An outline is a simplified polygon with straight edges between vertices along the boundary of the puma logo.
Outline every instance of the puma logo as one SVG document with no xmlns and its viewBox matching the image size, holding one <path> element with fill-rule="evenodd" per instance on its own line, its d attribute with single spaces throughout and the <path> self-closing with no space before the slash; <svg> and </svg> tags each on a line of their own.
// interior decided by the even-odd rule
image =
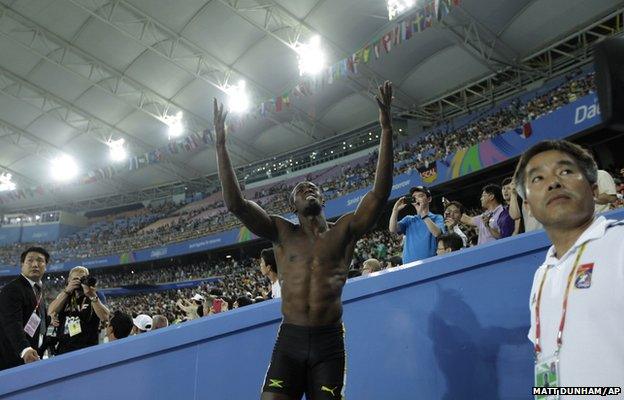
<svg viewBox="0 0 624 400">
<path fill-rule="evenodd" d="M 326 392 L 331 393 L 332 397 L 336 396 L 335 395 L 334 391 L 339 388 L 337 386 L 332 389 L 331 389 L 326 386 L 321 386 L 321 390 L 322 392 Z"/>
</svg>

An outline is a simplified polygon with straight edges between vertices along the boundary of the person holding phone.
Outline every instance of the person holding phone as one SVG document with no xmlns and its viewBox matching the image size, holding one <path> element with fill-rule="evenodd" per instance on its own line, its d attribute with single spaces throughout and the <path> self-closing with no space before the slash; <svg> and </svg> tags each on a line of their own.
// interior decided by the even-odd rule
<svg viewBox="0 0 624 400">
<path fill-rule="evenodd" d="M 394 205 L 390 219 L 389 226 L 390 232 L 405 235 L 403 251 L 403 263 L 407 264 L 411 262 L 435 256 L 437 251 L 437 238 L 446 231 L 443 217 L 437 214 L 431 213 L 429 209 L 432 197 L 429 189 L 424 186 L 417 186 L 411 188 L 408 196 L 402 197 Z M 416 215 L 409 215 L 398 221 L 398 214 L 410 204 L 416 209 Z"/>
</svg>

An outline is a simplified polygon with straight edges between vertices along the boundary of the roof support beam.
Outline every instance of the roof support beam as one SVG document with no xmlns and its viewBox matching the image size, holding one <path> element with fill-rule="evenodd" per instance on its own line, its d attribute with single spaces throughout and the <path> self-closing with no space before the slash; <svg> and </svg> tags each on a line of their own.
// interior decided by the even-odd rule
<svg viewBox="0 0 624 400">
<path fill-rule="evenodd" d="M 85 163 L 79 156 L 71 154 L 67 150 L 62 148 L 27 131 L 13 125 L 6 121 L 0 119 L 0 126 L 5 130 L 12 132 L 12 135 L 3 136 L 2 138 L 21 148 L 26 151 L 36 155 L 44 161 L 50 162 L 56 154 L 67 154 Z M 116 192 L 120 192 L 124 191 L 129 192 L 136 190 L 136 186 L 120 178 L 113 180 L 109 180 L 103 181 Z M 95 169 L 98 167 L 88 162 L 86 164 L 90 169 Z"/>
<path fill-rule="evenodd" d="M 200 134 L 211 124 L 176 104 L 170 102 L 138 82 L 121 73 L 105 63 L 80 49 L 18 13 L 0 5 L 0 21 L 4 18 L 9 18 L 20 27 L 16 27 L 8 31 L 0 31 L 0 35 L 12 41 L 46 61 L 89 83 L 89 87 L 73 101 L 74 105 L 80 101 L 81 97 L 94 87 L 99 88 L 135 110 L 155 119 L 164 125 L 167 117 L 181 110 L 186 114 L 187 130 Z M 200 176 L 201 172 L 184 163 L 176 161 L 181 170 L 190 172 L 196 176 Z M 138 140 L 133 138 L 127 141 L 134 141 Z"/>
<path fill-rule="evenodd" d="M 37 86 L 24 80 L 6 69 L 0 67 L 0 92 L 15 99 L 25 102 L 46 114 L 70 126 L 82 134 L 94 136 L 93 137 L 104 146 L 113 135 L 126 138 L 133 143 L 140 146 L 139 150 L 146 151 L 150 150 L 147 144 L 137 139 L 133 136 L 72 105 Z M 173 177 L 184 181 L 189 179 L 170 167 L 158 163 L 155 167 Z"/>
<path fill-rule="evenodd" d="M 98 6 L 87 0 L 68 0 L 70 2 L 142 46 L 147 50 L 152 52 L 172 63 L 192 76 L 197 80 L 201 80 L 222 91 L 233 81 L 243 78 L 255 88 L 258 93 L 256 97 L 276 97 L 279 93 L 274 93 L 263 85 L 242 73 L 191 41 L 175 32 L 131 4 L 123 0 L 113 0 Z M 123 10 L 136 16 L 133 26 L 140 24 L 141 28 L 131 31 L 127 28 L 127 22 L 122 20 L 116 12 L 112 11 L 113 6 L 118 10 Z M 302 131 L 296 127 L 286 125 L 292 132 L 298 134 L 303 133 L 315 138 L 312 132 Z M 312 117 L 297 108 L 295 104 L 290 107 L 300 113 L 313 123 Z M 281 123 L 276 113 L 271 113 L 268 118 L 277 124 Z M 244 142 L 240 140 L 239 146 L 247 146 Z M 256 149 L 250 148 L 254 155 L 258 153 Z"/>
<path fill-rule="evenodd" d="M 533 54 L 521 60 L 517 60 L 514 67 L 509 66 L 505 69 L 505 64 L 500 64 L 500 70 L 467 84 L 460 88 L 449 91 L 438 97 L 425 101 L 404 115 L 410 117 L 414 111 L 425 111 L 436 114 L 439 121 L 452 118 L 464 114 L 464 110 L 447 103 L 445 107 L 440 100 L 445 99 L 452 103 L 459 98 L 465 99 L 465 108 L 472 110 L 492 104 L 496 101 L 501 100 L 522 92 L 526 86 L 567 72 L 583 66 L 592 61 L 592 46 L 598 41 L 611 36 L 621 35 L 624 31 L 621 20 L 624 20 L 624 7 L 620 6 L 584 28 Z M 485 58 L 490 52 L 486 51 L 481 53 Z M 489 48 L 482 43 L 484 49 Z M 496 64 L 491 64 L 494 69 Z"/>
</svg>

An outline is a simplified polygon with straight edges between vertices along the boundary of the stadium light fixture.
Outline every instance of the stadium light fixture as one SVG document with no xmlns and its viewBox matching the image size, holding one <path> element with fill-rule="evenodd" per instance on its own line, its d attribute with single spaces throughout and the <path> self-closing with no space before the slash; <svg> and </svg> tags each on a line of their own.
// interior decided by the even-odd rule
<svg viewBox="0 0 624 400">
<path fill-rule="evenodd" d="M 233 85 L 225 89 L 228 96 L 228 107 L 231 112 L 241 114 L 245 112 L 249 109 L 250 103 L 249 96 L 246 90 L 246 83 L 244 80 L 240 80 L 237 85 Z"/>
<path fill-rule="evenodd" d="M 15 190 L 16 186 L 16 185 L 12 180 L 12 175 L 9 173 L 3 173 L 1 174 L 0 175 L 0 192 L 6 191 L 10 191 Z"/>
<path fill-rule="evenodd" d="M 418 0 L 387 0 L 387 5 L 389 17 L 391 21 L 395 19 L 409 10 L 413 8 L 416 4 Z"/>
<path fill-rule="evenodd" d="M 164 121 L 168 126 L 168 136 L 169 140 L 179 137 L 184 133 L 184 126 L 182 120 L 184 112 L 180 111 L 174 115 L 165 117 Z"/>
<path fill-rule="evenodd" d="M 114 141 L 112 140 L 108 142 L 110 158 L 115 162 L 119 162 L 124 161 L 127 157 L 127 152 L 125 148 L 124 149 L 125 140 L 122 138 Z"/>
<path fill-rule="evenodd" d="M 77 175 L 78 171 L 78 167 L 76 163 L 73 158 L 67 155 L 62 155 L 52 161 L 52 176 L 55 180 L 60 181 L 69 181 Z"/>
<path fill-rule="evenodd" d="M 305 44 L 299 44 L 294 47 L 298 55 L 298 59 L 300 76 L 306 75 L 316 75 L 320 73 L 325 66 L 325 56 L 322 50 L 320 36 L 312 36 L 309 43 Z"/>
</svg>

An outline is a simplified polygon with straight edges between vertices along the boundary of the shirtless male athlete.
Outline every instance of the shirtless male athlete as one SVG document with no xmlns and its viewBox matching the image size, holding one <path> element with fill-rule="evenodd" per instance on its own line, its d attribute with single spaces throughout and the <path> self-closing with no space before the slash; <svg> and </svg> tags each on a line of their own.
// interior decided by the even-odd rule
<svg viewBox="0 0 624 400">
<path fill-rule="evenodd" d="M 307 400 L 342 399 L 344 394 L 345 356 L 341 295 L 357 240 L 374 227 L 391 193 L 393 166 L 393 144 L 391 114 L 392 86 L 390 81 L 379 87 L 377 99 L 382 130 L 378 161 L 373 189 L 365 195 L 355 211 L 344 215 L 334 223 L 327 222 L 323 213 L 324 199 L 318 187 L 310 182 L 299 182 L 291 193 L 291 204 L 300 224 L 295 224 L 277 215 L 269 215 L 253 201 L 243 199 L 226 147 L 225 120 L 227 113 L 214 99 L 214 119 L 219 176 L 226 207 L 233 213 L 255 234 L 272 242 L 282 284 L 282 307 L 283 319 L 263 387 L 261 400 L 299 400 L 305 392 Z"/>
</svg>

